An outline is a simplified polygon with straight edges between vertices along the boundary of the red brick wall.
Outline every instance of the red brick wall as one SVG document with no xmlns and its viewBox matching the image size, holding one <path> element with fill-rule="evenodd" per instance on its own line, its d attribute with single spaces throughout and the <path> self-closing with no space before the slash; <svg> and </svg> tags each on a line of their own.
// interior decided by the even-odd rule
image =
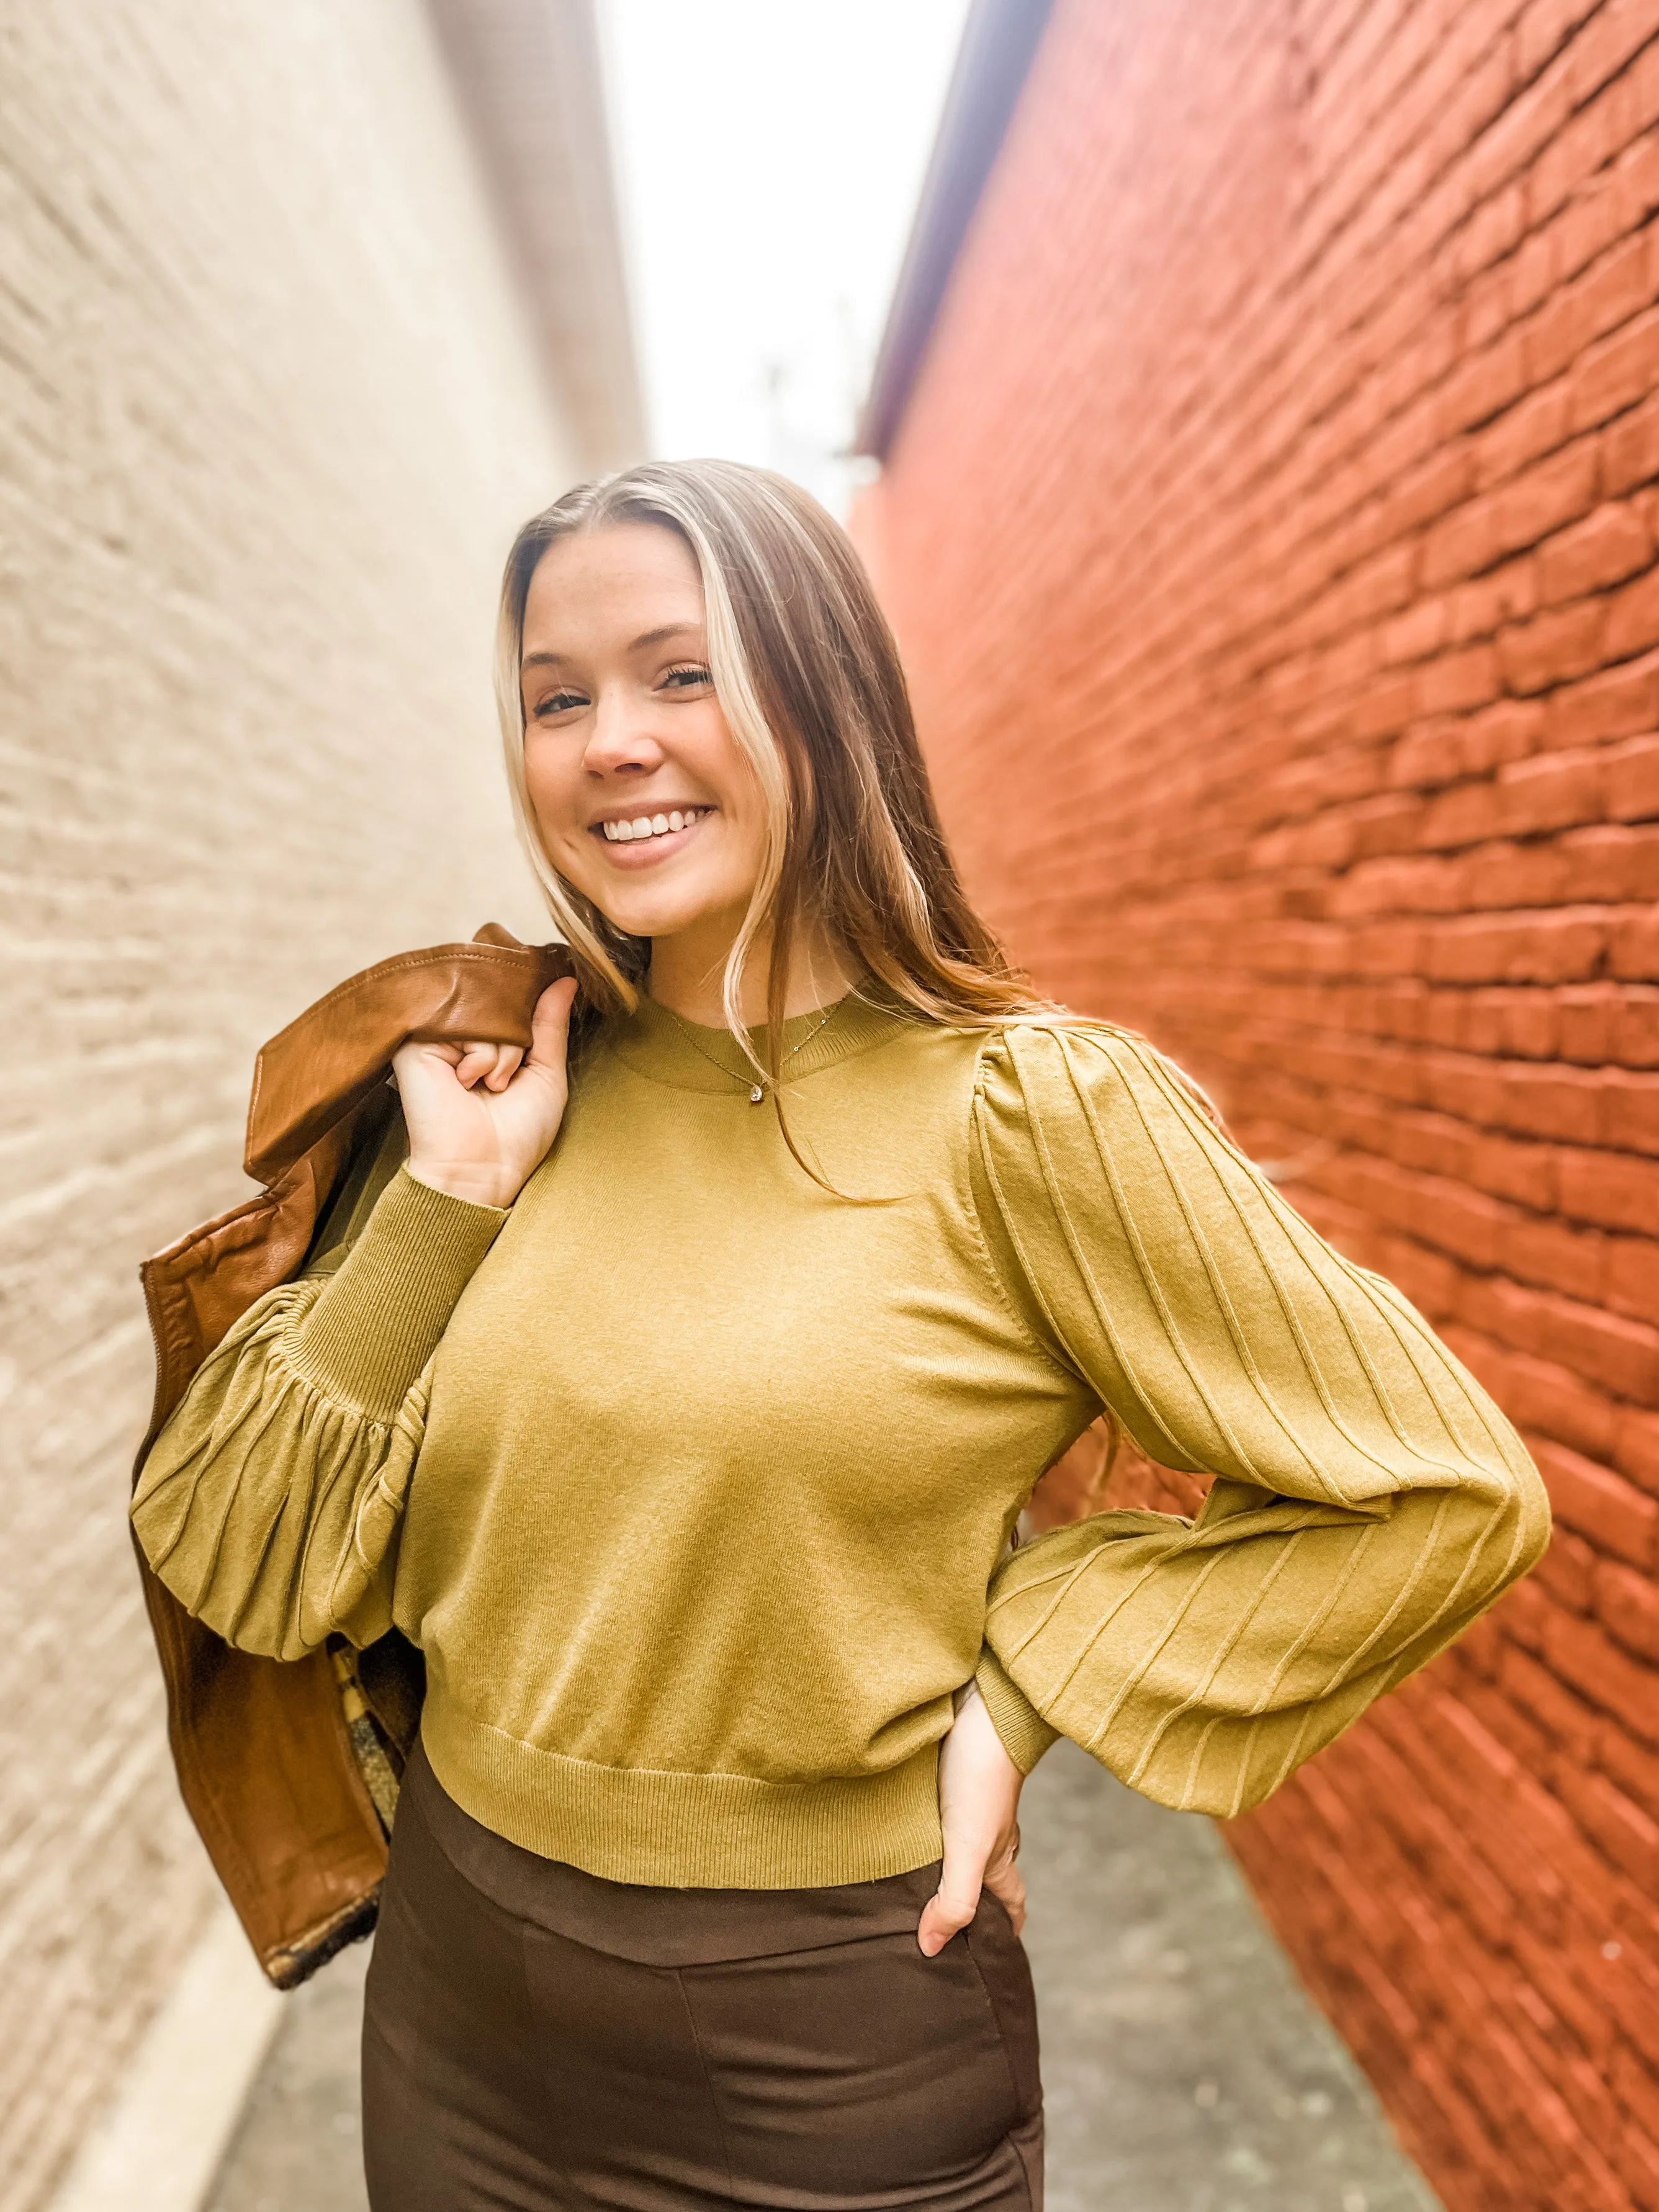
<svg viewBox="0 0 1659 2212">
<path fill-rule="evenodd" d="M 1060 0 L 887 469 L 857 521 L 902 636 L 949 822 L 975 892 L 1042 980 L 1073 1004 L 1140 1025 L 1214 1087 L 1240 1135 L 1328 1233 L 1404 1285 L 1522 1424 L 1548 1475 L 1559 1532 L 1546 1565 L 1459 1647 L 1230 1834 L 1279 1932 L 1454 2211 L 1659 2205 L 1659 0 Z"/>
</svg>

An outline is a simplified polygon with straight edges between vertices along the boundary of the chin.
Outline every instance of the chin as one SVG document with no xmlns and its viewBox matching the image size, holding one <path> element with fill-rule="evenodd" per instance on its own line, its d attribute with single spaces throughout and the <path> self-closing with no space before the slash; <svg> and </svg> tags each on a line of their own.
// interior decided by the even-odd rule
<svg viewBox="0 0 1659 2212">
<path fill-rule="evenodd" d="M 707 922 L 718 915 L 743 915 L 753 885 L 697 881 L 621 883 L 613 880 L 591 884 L 571 876 L 572 879 L 613 927 L 629 936 L 642 939 L 666 938 Z"/>
<path fill-rule="evenodd" d="M 653 939 L 674 935 L 694 924 L 708 912 L 709 902 L 699 899 L 616 897 L 608 885 L 603 892 L 591 891 L 586 895 L 608 922 L 623 934 L 639 939 Z"/>
</svg>

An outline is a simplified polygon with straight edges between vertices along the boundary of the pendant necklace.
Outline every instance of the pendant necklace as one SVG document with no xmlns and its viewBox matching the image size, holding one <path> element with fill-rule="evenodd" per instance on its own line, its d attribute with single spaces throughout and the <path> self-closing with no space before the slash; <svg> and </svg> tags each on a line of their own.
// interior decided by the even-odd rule
<svg viewBox="0 0 1659 2212">
<path fill-rule="evenodd" d="M 819 1022 L 784 1055 L 779 1065 L 778 1081 L 781 1083 L 783 1068 L 809 1043 L 819 1036 L 837 1011 L 842 1001 L 838 1001 L 824 1012 Z M 667 1013 L 700 1055 L 722 1073 L 729 1075 L 732 1073 L 701 1045 L 688 1024 L 665 1006 L 662 1010 Z M 757 1082 L 749 1091 L 750 1103 L 762 1103 L 765 1096 L 765 1085 Z"/>
</svg>

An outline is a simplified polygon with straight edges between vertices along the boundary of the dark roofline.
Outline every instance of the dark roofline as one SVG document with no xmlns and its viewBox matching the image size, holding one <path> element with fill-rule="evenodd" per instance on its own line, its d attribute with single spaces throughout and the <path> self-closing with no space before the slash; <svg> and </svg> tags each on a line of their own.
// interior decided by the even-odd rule
<svg viewBox="0 0 1659 2212">
<path fill-rule="evenodd" d="M 1051 12 L 1052 0 L 972 0 L 855 441 L 857 452 L 885 459 L 890 449 L 921 365 L 963 241 L 999 152 Z"/>
</svg>

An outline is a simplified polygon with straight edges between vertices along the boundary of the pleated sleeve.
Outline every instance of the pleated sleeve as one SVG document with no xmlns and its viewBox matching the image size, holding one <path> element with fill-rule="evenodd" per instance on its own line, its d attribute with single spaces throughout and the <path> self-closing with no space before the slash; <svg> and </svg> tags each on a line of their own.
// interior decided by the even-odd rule
<svg viewBox="0 0 1659 2212">
<path fill-rule="evenodd" d="M 360 1233 L 335 1246 L 297 1279 L 258 1300 L 204 1363 L 146 1459 L 131 1509 L 137 1537 L 152 1568 L 186 1608 L 235 1647 L 280 1659 L 297 1659 L 338 1629 L 361 1647 L 389 1629 L 398 1532 L 424 1429 L 431 1360 L 453 1309 L 507 1215 L 439 1193 L 398 1169 L 376 1199 Z"/>
<path fill-rule="evenodd" d="M 980 1685 L 1006 1746 L 1026 1771 L 1059 1733 L 1073 1738 L 1131 1786 L 1169 1806 L 1230 1817 L 1258 1802 L 1374 1700 L 1443 1649 L 1540 1555 L 1548 1538 L 1548 1506 L 1536 1469 L 1496 1407 L 1398 1291 L 1334 1253 L 1216 1127 L 1170 1066 L 1140 1041 L 1103 1026 L 1060 1024 L 1010 1030 L 984 1051 L 974 1102 L 972 1175 L 983 1229 L 1012 1304 L 1048 1355 L 1083 1380 L 1152 1461 L 1217 1478 L 1195 1523 L 1146 1510 L 1112 1510 L 1042 1536 L 1007 1556 L 992 1582 Z"/>
</svg>

